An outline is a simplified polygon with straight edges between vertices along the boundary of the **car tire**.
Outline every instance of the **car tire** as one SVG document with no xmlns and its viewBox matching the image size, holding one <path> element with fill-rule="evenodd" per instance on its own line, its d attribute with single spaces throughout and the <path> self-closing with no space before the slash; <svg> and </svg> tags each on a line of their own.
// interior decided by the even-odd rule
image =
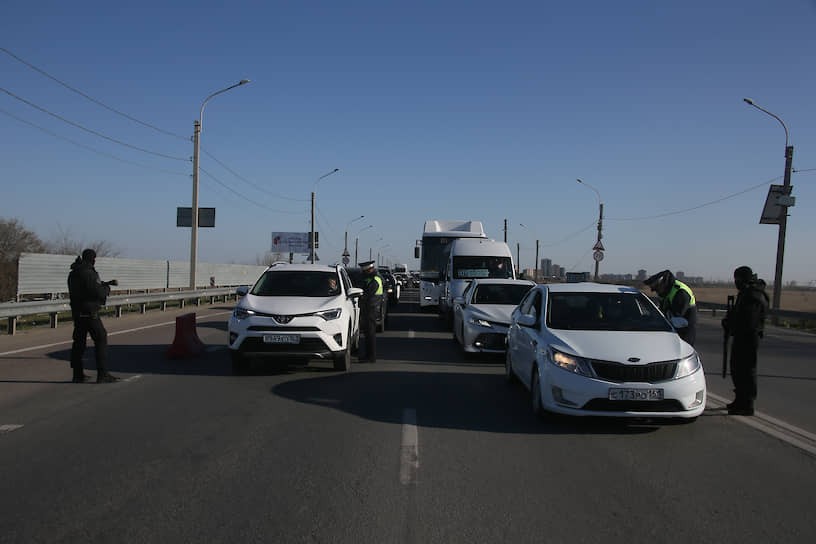
<svg viewBox="0 0 816 544">
<path fill-rule="evenodd" d="M 351 347 L 352 351 L 352 353 L 356 354 L 359 353 L 360 343 L 360 335 L 359 328 L 358 330 L 354 336 L 354 339 Z"/>
<path fill-rule="evenodd" d="M 530 387 L 532 411 L 534 415 L 539 419 L 544 419 L 546 414 L 542 404 L 541 395 L 540 378 L 539 378 L 537 366 L 534 365 L 531 380 L 531 389 Z"/>
<path fill-rule="evenodd" d="M 510 353 L 507 349 L 505 359 L 505 381 L 510 385 L 514 385 L 518 383 L 518 379 L 512 368 Z"/>
<path fill-rule="evenodd" d="M 235 350 L 231 350 L 230 352 L 232 368 L 233 375 L 242 375 L 247 373 L 249 369 L 249 362 L 246 356 L 239 351 Z"/>
<path fill-rule="evenodd" d="M 335 355 L 333 361 L 334 370 L 339 371 L 346 371 L 350 370 L 351 364 L 351 343 L 352 341 L 351 330 L 349 329 L 347 337 L 346 348 L 340 353 Z"/>
</svg>

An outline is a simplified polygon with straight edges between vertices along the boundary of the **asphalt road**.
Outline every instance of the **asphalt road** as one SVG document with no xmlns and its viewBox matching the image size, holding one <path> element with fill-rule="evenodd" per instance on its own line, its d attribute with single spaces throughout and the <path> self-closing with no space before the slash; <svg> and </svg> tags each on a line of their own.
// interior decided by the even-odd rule
<svg viewBox="0 0 816 544">
<path fill-rule="evenodd" d="M 648 421 L 565 418 L 544 422 L 533 419 L 525 390 L 504 384 L 500 359 L 463 357 L 434 314 L 418 313 L 416 304 L 403 302 L 392 313 L 388 331 L 378 336 L 378 364 L 353 364 L 351 373 L 334 373 L 329 362 L 290 366 L 272 363 L 257 365 L 249 376 L 232 376 L 224 346 L 229 305 L 196 308 L 199 334 L 209 350 L 193 360 L 170 361 L 163 356 L 173 337 L 174 312 L 105 320 L 110 334 L 111 370 L 125 380 L 107 385 L 69 383 L 70 327 L 26 332 L 0 341 L 0 542 L 405 542 L 816 542 L 816 438 L 814 349 L 816 337 L 770 329 L 760 351 L 760 418 L 727 417 L 716 398 L 730 400 L 730 383 L 719 378 L 721 338 L 718 319 L 703 316 L 697 336 L 712 395 L 706 413 L 692 424 L 658 424 Z"/>
</svg>

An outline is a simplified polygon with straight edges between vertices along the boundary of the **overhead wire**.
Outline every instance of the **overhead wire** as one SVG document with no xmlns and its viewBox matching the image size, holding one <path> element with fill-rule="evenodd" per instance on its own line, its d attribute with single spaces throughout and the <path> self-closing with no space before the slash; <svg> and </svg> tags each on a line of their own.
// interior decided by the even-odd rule
<svg viewBox="0 0 816 544">
<path fill-rule="evenodd" d="M 259 207 L 271 212 L 287 214 L 298 214 L 298 212 L 287 210 L 278 210 L 270 208 L 267 206 L 245 196 L 234 189 L 206 170 L 199 167 L 199 171 L 203 173 L 211 179 L 234 194 L 251 203 Z"/>
<path fill-rule="evenodd" d="M 54 117 L 70 125 L 117 144 L 152 155 L 174 160 L 186 162 L 190 162 L 190 158 L 179 158 L 138 147 L 105 135 L 66 119 L 52 112 L 10 92 L 4 88 L 0 88 L 0 90 L 12 97 L 38 110 Z"/>
<path fill-rule="evenodd" d="M 1 113 L 43 132 L 53 137 L 67 142 L 102 156 L 121 162 L 142 168 L 156 171 L 167 174 L 183 176 L 189 176 L 189 173 L 166 170 L 148 165 L 125 159 L 96 149 L 81 143 L 55 133 L 45 128 L 28 121 L 0 108 Z"/>
<path fill-rule="evenodd" d="M 81 91 L 71 86 L 48 73 L 32 64 L 19 57 L 5 48 L 0 47 L 0 50 L 4 52 L 16 60 L 75 93 L 100 106 L 116 114 L 126 118 L 148 128 L 150 128 L 161 133 L 187 141 L 189 141 L 189 137 L 182 136 L 147 123 L 109 106 L 93 98 Z"/>
<path fill-rule="evenodd" d="M 271 191 L 256 183 L 242 176 L 218 159 L 209 152 L 202 148 L 201 151 L 223 168 L 240 180 L 250 185 L 256 189 L 281 199 L 298 202 L 309 202 L 309 199 L 299 199 L 287 197 Z"/>
</svg>

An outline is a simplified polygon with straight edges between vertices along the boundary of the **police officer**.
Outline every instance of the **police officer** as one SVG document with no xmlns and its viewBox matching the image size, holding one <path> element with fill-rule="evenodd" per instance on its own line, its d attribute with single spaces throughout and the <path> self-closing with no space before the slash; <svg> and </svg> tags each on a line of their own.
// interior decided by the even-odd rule
<svg viewBox="0 0 816 544">
<path fill-rule="evenodd" d="M 361 302 L 362 324 L 363 331 L 366 341 L 366 350 L 364 358 L 360 361 L 376 362 L 376 326 L 377 320 L 382 309 L 383 283 L 382 279 L 377 272 L 374 261 L 358 263 L 363 274 L 364 290 Z"/>
<path fill-rule="evenodd" d="M 751 416 L 754 412 L 754 402 L 757 395 L 757 352 L 760 338 L 763 337 L 765 316 L 769 305 L 769 299 L 765 291 L 765 282 L 758 279 L 749 266 L 741 266 L 734 270 L 734 281 L 738 292 L 735 304 L 722 321 L 722 325 L 733 339 L 730 365 L 735 394 L 735 400 L 727 405 L 729 414 Z"/>
<path fill-rule="evenodd" d="M 96 255 L 94 249 L 85 249 L 72 265 L 68 278 L 68 284 L 72 317 L 74 322 L 73 341 L 70 357 L 74 383 L 81 383 L 89 380 L 90 376 L 84 374 L 82 361 L 89 333 L 95 345 L 95 355 L 97 370 L 97 383 L 111 383 L 118 379 L 107 372 L 107 334 L 98 313 L 110 292 L 110 285 L 118 285 L 118 281 L 102 282 L 94 267 Z"/>
<path fill-rule="evenodd" d="M 695 297 L 691 289 L 685 284 L 676 279 L 670 270 L 664 270 L 643 281 L 660 297 L 660 309 L 668 318 L 675 317 L 681 317 L 687 320 L 688 326 L 678 330 L 679 336 L 690 345 L 694 345 L 696 338 L 697 310 Z"/>
</svg>

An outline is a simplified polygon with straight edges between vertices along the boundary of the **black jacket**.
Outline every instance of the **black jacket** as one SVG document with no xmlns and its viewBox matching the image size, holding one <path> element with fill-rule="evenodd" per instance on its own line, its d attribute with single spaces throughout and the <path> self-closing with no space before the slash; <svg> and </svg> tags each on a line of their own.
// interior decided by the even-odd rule
<svg viewBox="0 0 816 544">
<path fill-rule="evenodd" d="M 731 336 L 748 336 L 757 335 L 762 336 L 764 328 L 765 317 L 769 306 L 769 299 L 764 290 L 765 282 L 761 280 L 753 280 L 745 285 L 738 293 L 734 307 L 728 314 L 723 323 Z"/>
<path fill-rule="evenodd" d="M 78 258 L 71 266 L 71 270 L 68 276 L 68 285 L 72 312 L 76 315 L 97 315 L 99 310 L 105 303 L 111 287 L 101 281 L 97 272 L 92 264 Z"/>
</svg>

